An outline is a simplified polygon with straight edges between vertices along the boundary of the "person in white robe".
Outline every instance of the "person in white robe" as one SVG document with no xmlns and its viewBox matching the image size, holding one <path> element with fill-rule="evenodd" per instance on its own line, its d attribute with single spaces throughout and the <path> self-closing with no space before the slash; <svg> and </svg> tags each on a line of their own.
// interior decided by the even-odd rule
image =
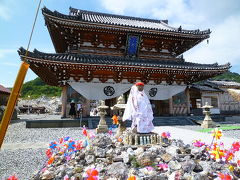
<svg viewBox="0 0 240 180">
<path fill-rule="evenodd" d="M 150 133 L 154 128 L 154 126 L 152 122 L 153 120 L 153 114 L 152 107 L 148 98 L 144 91 L 144 83 L 140 82 L 139 82 L 132 86 L 130 92 L 126 106 L 123 117 L 123 121 L 130 120 L 132 121 L 132 125 L 131 127 L 133 131 L 136 127 L 136 129 L 138 133 Z"/>
</svg>

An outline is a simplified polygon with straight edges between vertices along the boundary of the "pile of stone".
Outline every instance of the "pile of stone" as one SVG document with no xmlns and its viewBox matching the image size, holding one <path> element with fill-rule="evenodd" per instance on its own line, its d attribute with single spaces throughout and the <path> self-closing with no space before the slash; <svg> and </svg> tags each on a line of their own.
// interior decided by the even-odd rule
<svg viewBox="0 0 240 180">
<path fill-rule="evenodd" d="M 86 177 L 86 170 L 94 168 L 99 172 L 99 179 L 122 179 L 124 180 L 133 175 L 138 179 L 158 180 L 177 179 L 193 179 L 198 180 L 211 179 L 215 179 L 218 173 L 229 173 L 229 165 L 212 160 L 209 156 L 204 146 L 200 148 L 185 144 L 180 140 L 173 140 L 152 145 L 151 144 L 141 145 L 125 145 L 121 139 L 124 139 L 124 135 L 129 134 L 127 131 L 122 137 L 117 139 L 107 134 L 98 134 L 91 142 L 88 146 L 73 154 L 72 155 L 70 160 L 68 160 L 61 154 L 56 154 L 54 162 L 50 165 L 48 165 L 38 173 L 36 173 L 32 179 L 54 179 L 58 180 L 62 179 L 66 176 L 70 178 L 74 177 L 75 180 L 79 179 L 80 180 Z M 236 179 L 240 177 L 240 172 L 232 172 Z"/>
<path fill-rule="evenodd" d="M 59 111 L 59 106 L 61 106 L 61 101 L 60 97 L 49 97 L 43 96 L 41 97 L 40 97 L 36 99 L 20 99 L 18 103 L 18 107 L 28 106 L 33 107 L 45 107 L 46 111 L 47 112 L 51 114 L 53 114 Z"/>
</svg>

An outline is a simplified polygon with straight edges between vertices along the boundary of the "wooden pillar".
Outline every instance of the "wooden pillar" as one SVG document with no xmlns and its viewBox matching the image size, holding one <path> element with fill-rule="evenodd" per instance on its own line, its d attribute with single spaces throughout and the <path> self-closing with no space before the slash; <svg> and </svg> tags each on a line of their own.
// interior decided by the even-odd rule
<svg viewBox="0 0 240 180">
<path fill-rule="evenodd" d="M 90 106 L 90 100 L 87 100 L 86 103 L 86 115 L 89 116 L 90 116 L 90 109 L 91 111 Z"/>
<path fill-rule="evenodd" d="M 61 93 L 62 99 L 61 98 L 62 102 L 62 107 L 61 118 L 66 118 L 67 116 L 67 110 L 66 112 L 67 104 L 67 92 L 68 86 L 66 85 L 62 87 L 62 95 Z"/>
<path fill-rule="evenodd" d="M 83 107 L 83 117 L 87 117 L 90 116 L 90 100 L 86 99 L 84 104 Z"/>
<path fill-rule="evenodd" d="M 185 93 L 186 91 L 187 103 L 187 114 L 190 114 L 190 96 L 189 87 L 187 87 Z"/>
<path fill-rule="evenodd" d="M 172 96 L 169 100 L 169 114 L 172 115 L 173 115 L 173 103 Z"/>
</svg>

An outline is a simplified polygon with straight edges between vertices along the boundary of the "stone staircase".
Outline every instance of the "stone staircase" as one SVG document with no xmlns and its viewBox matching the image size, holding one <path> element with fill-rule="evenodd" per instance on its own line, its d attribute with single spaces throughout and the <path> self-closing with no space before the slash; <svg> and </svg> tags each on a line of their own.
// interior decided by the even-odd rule
<svg viewBox="0 0 240 180">
<path fill-rule="evenodd" d="M 190 125 L 194 125 L 196 124 L 192 121 L 186 116 L 180 116 L 176 117 L 155 117 L 153 121 L 154 126 L 174 126 L 178 125 L 179 126 Z M 88 121 L 88 127 L 91 128 L 96 128 L 98 124 L 99 120 L 99 118 L 91 118 L 85 119 L 84 117 L 83 121 Z M 109 127 L 112 125 L 112 119 L 110 118 L 106 118 L 106 122 Z M 126 123 L 127 127 L 130 127 L 132 122 L 131 121 L 127 121 Z"/>
<path fill-rule="evenodd" d="M 56 119 L 52 120 L 50 119 L 48 120 L 44 119 L 38 120 L 27 120 L 26 123 L 26 128 L 50 128 L 69 127 L 80 127 L 80 119 L 76 119 L 72 120 L 68 119 Z M 173 117 L 155 117 L 153 121 L 154 126 L 178 126 L 191 125 L 195 125 L 194 121 L 187 116 L 175 116 Z M 81 126 L 85 125 L 87 127 L 91 129 L 96 128 L 97 128 L 98 122 L 99 124 L 100 117 L 85 117 L 87 118 L 83 118 L 81 122 Z M 112 121 L 111 117 L 106 117 L 106 122 L 109 128 L 112 126 Z M 127 121 L 126 123 L 127 127 L 130 127 L 132 122 L 131 121 Z"/>
</svg>

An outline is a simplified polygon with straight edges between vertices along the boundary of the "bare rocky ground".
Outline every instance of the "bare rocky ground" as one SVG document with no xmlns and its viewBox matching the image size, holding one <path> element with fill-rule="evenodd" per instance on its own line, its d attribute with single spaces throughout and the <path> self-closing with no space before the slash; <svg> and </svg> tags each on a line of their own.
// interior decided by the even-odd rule
<svg viewBox="0 0 240 180">
<path fill-rule="evenodd" d="M 60 118 L 57 116 L 48 116 L 44 115 L 39 116 L 33 115 L 26 116 L 22 116 L 21 118 L 25 118 L 20 120 L 14 121 L 10 124 L 5 138 L 3 147 L 0 151 L 0 179 L 5 179 L 5 178 L 15 174 L 19 179 L 30 179 L 32 175 L 38 171 L 43 165 L 46 160 L 45 152 L 47 147 L 50 142 L 58 140 L 60 137 L 64 137 L 69 136 L 74 139 L 80 139 L 83 137 L 81 133 L 82 132 L 81 128 L 57 128 L 35 129 L 26 129 L 25 124 L 25 119 L 34 119 L 43 118 L 40 116 L 45 116 L 44 120 L 47 119 Z M 191 132 L 194 132 L 199 129 L 199 126 L 177 126 L 176 131 L 173 138 L 176 138 L 178 133 L 184 134 L 184 129 L 191 130 L 195 130 Z M 234 131 L 224 131 L 224 136 L 240 139 L 240 133 L 239 129 Z M 163 129 L 157 127 L 156 130 L 160 131 Z M 187 137 L 190 138 L 195 138 L 193 137 Z"/>
</svg>

